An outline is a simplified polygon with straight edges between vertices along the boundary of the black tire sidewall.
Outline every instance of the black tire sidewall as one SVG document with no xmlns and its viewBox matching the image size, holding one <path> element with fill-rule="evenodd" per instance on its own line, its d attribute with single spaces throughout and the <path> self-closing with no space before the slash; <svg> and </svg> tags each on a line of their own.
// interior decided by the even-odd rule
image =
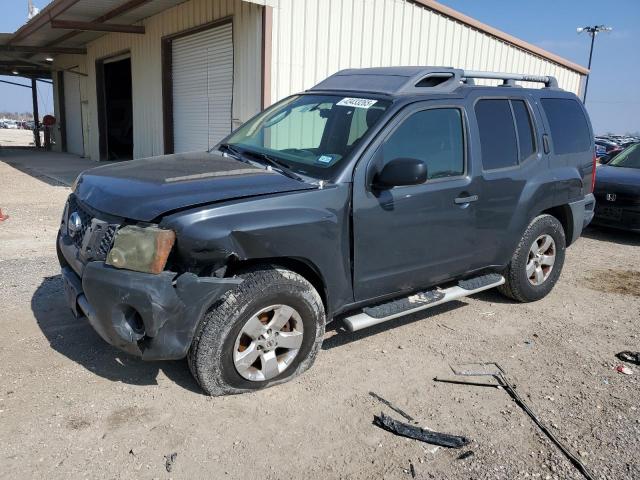
<svg viewBox="0 0 640 480">
<path fill-rule="evenodd" d="M 242 389 L 259 389 L 288 376 L 297 369 L 300 364 L 309 354 L 315 341 L 316 319 L 312 307 L 304 299 L 300 291 L 283 291 L 277 292 L 261 292 L 261 296 L 248 301 L 243 311 L 234 319 L 234 323 L 221 344 L 221 371 L 224 382 L 235 388 Z M 298 311 L 302 320 L 304 330 L 303 337 L 303 342 L 299 352 L 291 364 L 280 374 L 275 378 L 265 381 L 250 381 L 241 376 L 237 371 L 233 362 L 233 357 L 235 342 L 242 328 L 252 315 L 264 308 L 278 304 L 287 305 Z M 292 290 L 291 285 L 281 286 Z"/>
<path fill-rule="evenodd" d="M 553 289 L 561 274 L 566 252 L 566 238 L 561 224 L 556 218 L 550 215 L 544 215 L 535 219 L 525 233 L 511 264 L 511 288 L 523 301 L 535 301 L 544 297 Z M 543 234 L 549 234 L 554 239 L 556 250 L 556 257 L 551 274 L 540 286 L 531 284 L 526 274 L 526 266 L 528 262 L 529 251 L 535 240 Z"/>
<path fill-rule="evenodd" d="M 233 394 L 256 390 L 283 382 L 303 372 L 311 366 L 321 346 L 326 319 L 322 300 L 312 285 L 301 276 L 290 271 L 273 266 L 265 266 L 237 275 L 244 281 L 238 287 L 230 291 L 204 315 L 189 353 L 189 366 L 196 379 L 205 392 L 211 395 Z M 289 305 L 298 311 L 304 325 L 303 342 L 299 352 L 288 368 L 276 377 L 265 381 L 250 381 L 241 376 L 237 371 L 233 362 L 233 352 L 237 336 L 250 317 L 264 308 L 277 304 Z"/>
</svg>

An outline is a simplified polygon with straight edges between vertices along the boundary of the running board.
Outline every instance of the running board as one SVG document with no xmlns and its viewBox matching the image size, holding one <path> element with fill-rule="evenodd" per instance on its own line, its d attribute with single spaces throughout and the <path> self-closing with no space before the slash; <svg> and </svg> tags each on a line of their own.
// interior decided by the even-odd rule
<svg viewBox="0 0 640 480">
<path fill-rule="evenodd" d="M 365 308 L 359 313 L 345 318 L 344 322 L 348 330 L 353 332 L 406 315 L 475 294 L 501 285 L 505 283 L 504 277 L 498 274 L 489 274 L 458 282 L 458 285 L 444 289 L 436 289 L 417 293 L 410 296 L 375 306 Z"/>
</svg>

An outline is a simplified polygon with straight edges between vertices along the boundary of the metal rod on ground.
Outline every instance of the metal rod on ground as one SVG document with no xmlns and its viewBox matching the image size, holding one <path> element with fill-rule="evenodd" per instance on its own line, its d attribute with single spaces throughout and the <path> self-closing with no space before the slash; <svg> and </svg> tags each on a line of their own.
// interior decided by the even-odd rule
<svg viewBox="0 0 640 480">
<path fill-rule="evenodd" d="M 526 402 L 517 394 L 515 385 L 509 381 L 505 371 L 497 362 L 474 364 L 482 369 L 477 371 L 462 369 L 457 369 L 452 366 L 450 367 L 455 375 L 468 376 L 489 376 L 494 378 L 499 384 L 512 398 L 516 403 L 534 422 L 551 441 L 556 445 L 579 472 L 588 480 L 594 480 L 594 476 L 569 448 L 564 445 L 544 424 L 530 408 Z M 461 383 L 467 384 L 470 382 L 462 382 Z"/>
<path fill-rule="evenodd" d="M 34 128 L 34 141 L 36 148 L 41 148 L 40 135 L 40 128 L 39 117 L 38 104 L 37 87 L 37 83 L 35 79 L 31 79 L 32 96 L 33 106 Z"/>
<path fill-rule="evenodd" d="M 449 383 L 453 384 L 466 385 L 486 387 L 496 388 L 501 389 L 502 387 L 501 385 L 488 383 L 459 380 L 446 378 L 434 377 L 434 381 L 444 383 Z"/>
<path fill-rule="evenodd" d="M 583 463 L 548 429 L 530 408 L 526 402 L 520 397 L 511 383 L 507 379 L 502 368 L 499 367 L 502 373 L 496 377 L 503 387 L 515 401 L 547 436 L 564 454 L 567 458 L 584 477 L 589 480 L 595 480 L 595 478 Z"/>
</svg>

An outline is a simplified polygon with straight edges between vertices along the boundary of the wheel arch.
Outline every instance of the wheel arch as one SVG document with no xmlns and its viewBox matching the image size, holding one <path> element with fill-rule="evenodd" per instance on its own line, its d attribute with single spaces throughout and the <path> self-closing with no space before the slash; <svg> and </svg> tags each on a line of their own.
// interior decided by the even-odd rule
<svg viewBox="0 0 640 480">
<path fill-rule="evenodd" d="M 272 258 L 238 259 L 230 263 L 227 268 L 225 276 L 230 277 L 235 275 L 240 272 L 249 268 L 265 265 L 276 265 L 292 271 L 300 275 L 312 284 L 320 296 L 327 315 L 327 319 L 331 318 L 329 298 L 325 280 L 316 265 L 308 259 L 293 257 L 270 257 Z"/>
<path fill-rule="evenodd" d="M 571 209 L 569 205 L 565 204 L 549 208 L 539 213 L 542 214 L 547 214 L 552 216 L 556 218 L 561 224 L 565 233 L 566 243 L 567 248 L 571 243 L 574 235 L 574 227 L 573 214 Z"/>
</svg>

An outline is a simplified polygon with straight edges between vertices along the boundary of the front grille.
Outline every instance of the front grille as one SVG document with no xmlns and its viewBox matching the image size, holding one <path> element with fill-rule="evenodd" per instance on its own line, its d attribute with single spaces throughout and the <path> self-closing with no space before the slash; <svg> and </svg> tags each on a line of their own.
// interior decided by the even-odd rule
<svg viewBox="0 0 640 480">
<path fill-rule="evenodd" d="M 113 242 L 117 228 L 117 225 L 109 225 L 108 227 L 102 236 L 97 252 L 97 254 L 101 259 L 106 257 L 113 244 Z"/>
<path fill-rule="evenodd" d="M 79 203 L 73 194 L 69 199 L 68 214 L 70 215 L 75 212 L 79 215 L 82 222 L 81 230 L 76 233 L 71 237 L 76 247 L 80 249 L 82 246 L 84 238 L 88 228 L 91 224 L 93 217 L 88 211 L 81 207 Z"/>
<path fill-rule="evenodd" d="M 113 244 L 115 235 L 120 223 L 118 219 L 93 211 L 88 207 L 84 205 L 73 194 L 69 197 L 68 204 L 66 211 L 68 216 L 63 220 L 67 228 L 67 234 L 72 240 L 74 244 L 78 249 L 80 258 L 84 261 L 88 261 L 95 260 L 104 261 Z M 72 234 L 68 227 L 70 216 L 76 212 L 80 218 L 81 224 L 80 229 Z"/>
</svg>

